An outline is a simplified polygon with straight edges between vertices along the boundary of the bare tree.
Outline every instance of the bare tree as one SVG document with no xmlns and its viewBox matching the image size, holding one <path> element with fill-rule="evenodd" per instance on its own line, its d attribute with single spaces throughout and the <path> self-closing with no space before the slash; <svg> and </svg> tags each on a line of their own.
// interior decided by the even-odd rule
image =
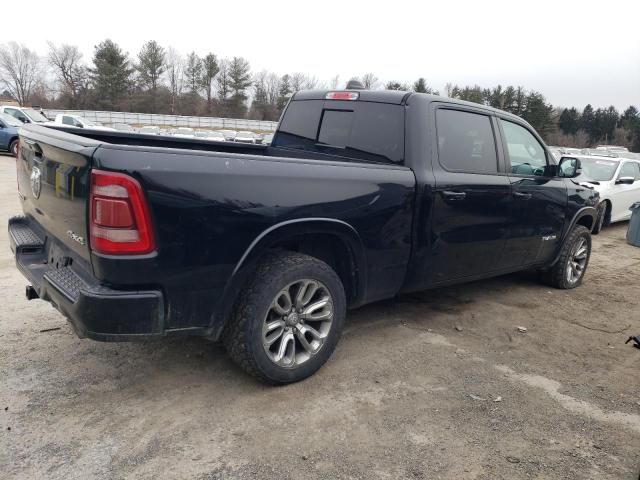
<svg viewBox="0 0 640 480">
<path fill-rule="evenodd" d="M 0 84 L 22 105 L 26 105 L 29 101 L 32 91 L 41 78 L 40 59 L 36 53 L 30 50 L 24 45 L 14 42 L 10 42 L 6 45 L 0 45 Z"/>
<path fill-rule="evenodd" d="M 81 91 L 85 89 L 87 85 L 88 73 L 86 68 L 82 63 L 82 55 L 77 46 L 64 44 L 58 47 L 53 42 L 48 42 L 49 49 L 48 58 L 49 65 L 54 69 L 56 77 L 63 91 L 69 96 L 71 103 L 71 108 L 76 108 L 78 105 L 78 98 Z"/>
<path fill-rule="evenodd" d="M 361 81 L 365 89 L 369 90 L 370 89 L 375 89 L 379 82 L 379 78 L 372 73 L 367 73 L 362 76 Z"/>
<path fill-rule="evenodd" d="M 171 114 L 176 114 L 176 103 L 178 98 L 182 92 L 184 83 L 183 68 L 183 59 L 177 51 L 170 46 L 167 50 L 165 58 L 165 65 L 171 97 Z"/>
<path fill-rule="evenodd" d="M 318 81 L 316 77 L 311 77 L 301 72 L 297 72 L 289 75 L 290 85 L 292 92 L 296 92 L 302 90 L 313 89 L 317 87 Z"/>
<path fill-rule="evenodd" d="M 266 77 L 265 81 L 266 87 L 267 99 L 269 104 L 273 105 L 277 105 L 279 96 L 280 84 L 280 78 L 277 74 L 273 73 L 269 73 Z"/>
<path fill-rule="evenodd" d="M 336 76 L 330 79 L 329 85 L 331 89 L 335 89 L 338 88 L 339 81 L 339 75 L 336 75 Z"/>
</svg>

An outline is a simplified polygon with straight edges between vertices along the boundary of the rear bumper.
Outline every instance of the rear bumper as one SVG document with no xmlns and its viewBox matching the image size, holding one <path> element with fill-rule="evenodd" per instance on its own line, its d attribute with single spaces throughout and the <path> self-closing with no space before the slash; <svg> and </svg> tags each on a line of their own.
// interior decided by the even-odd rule
<svg viewBox="0 0 640 480">
<path fill-rule="evenodd" d="M 124 341 L 141 340 L 164 335 L 165 331 L 164 301 L 162 292 L 158 290 L 117 290 L 99 284 L 96 279 L 81 266 L 83 262 L 74 260 L 71 254 L 67 256 L 63 245 L 41 231 L 25 217 L 14 217 L 9 220 L 9 236 L 11 249 L 15 256 L 17 267 L 32 285 L 39 298 L 49 302 L 64 315 L 68 318 L 78 336 L 103 341 Z M 54 262 L 50 261 L 52 252 L 56 252 Z"/>
</svg>

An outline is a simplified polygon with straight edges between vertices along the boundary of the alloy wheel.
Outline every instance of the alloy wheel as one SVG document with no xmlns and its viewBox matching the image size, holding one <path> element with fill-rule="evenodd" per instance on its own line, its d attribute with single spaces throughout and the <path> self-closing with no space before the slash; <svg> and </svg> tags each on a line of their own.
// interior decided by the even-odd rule
<svg viewBox="0 0 640 480">
<path fill-rule="evenodd" d="M 263 323 L 262 334 L 262 341 L 264 350 L 271 361 L 280 367 L 291 368 L 303 364 L 320 351 L 331 329 L 334 317 L 333 300 L 326 286 L 317 280 L 302 279 L 288 285 L 277 293 L 270 306 Z"/>
<path fill-rule="evenodd" d="M 587 261 L 588 251 L 588 245 L 587 241 L 584 237 L 580 237 L 572 249 L 568 260 L 566 269 L 567 279 L 569 283 L 573 284 L 579 281 L 585 270 Z"/>
</svg>

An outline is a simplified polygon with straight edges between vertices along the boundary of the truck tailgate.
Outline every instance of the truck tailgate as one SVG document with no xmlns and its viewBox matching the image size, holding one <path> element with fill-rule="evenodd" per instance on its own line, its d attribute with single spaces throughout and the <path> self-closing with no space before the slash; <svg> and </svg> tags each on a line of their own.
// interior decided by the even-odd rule
<svg viewBox="0 0 640 480">
<path fill-rule="evenodd" d="M 87 200 L 89 185 L 89 172 L 92 154 L 101 142 L 77 136 L 69 136 L 45 127 L 31 126 L 21 129 L 20 152 L 17 161 L 17 170 L 18 192 L 23 205 L 24 214 L 36 221 L 46 234 L 53 236 L 85 261 L 90 261 L 87 230 Z"/>
</svg>

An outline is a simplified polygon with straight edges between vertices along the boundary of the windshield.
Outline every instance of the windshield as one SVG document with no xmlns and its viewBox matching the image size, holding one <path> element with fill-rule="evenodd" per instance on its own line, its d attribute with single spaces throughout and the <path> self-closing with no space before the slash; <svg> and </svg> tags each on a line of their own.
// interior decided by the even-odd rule
<svg viewBox="0 0 640 480">
<path fill-rule="evenodd" d="M 49 122 L 49 120 L 37 111 L 31 108 L 23 108 L 22 111 L 33 121 L 37 123 L 44 122 Z"/>
<path fill-rule="evenodd" d="M 612 179 L 618 166 L 618 162 L 606 160 L 586 158 L 581 158 L 582 172 L 581 177 L 591 180 L 598 181 L 608 181 Z"/>
<path fill-rule="evenodd" d="M 18 127 L 22 126 L 24 124 L 23 123 L 14 117 L 10 115 L 4 113 L 0 113 L 0 120 L 4 123 L 11 126 Z"/>
</svg>

